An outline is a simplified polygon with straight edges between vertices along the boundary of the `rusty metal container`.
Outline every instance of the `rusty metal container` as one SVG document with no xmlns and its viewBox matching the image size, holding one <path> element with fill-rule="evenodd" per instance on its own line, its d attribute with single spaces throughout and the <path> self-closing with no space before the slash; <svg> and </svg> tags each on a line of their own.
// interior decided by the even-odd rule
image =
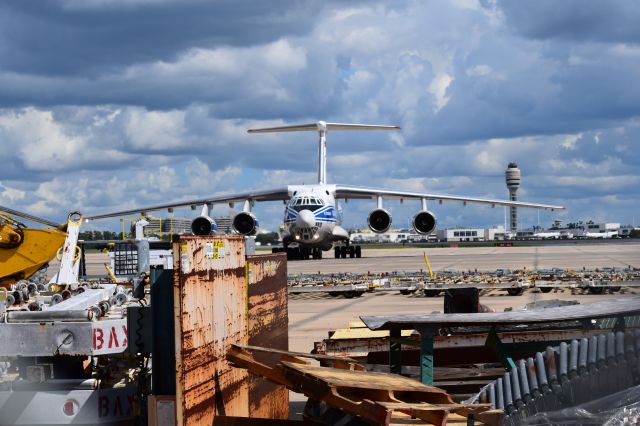
<svg viewBox="0 0 640 426">
<path fill-rule="evenodd" d="M 286 253 L 247 256 L 248 297 L 248 335 L 249 345 L 288 351 L 288 311 L 287 270 Z M 289 394 L 286 387 L 278 385 L 259 377 L 249 374 L 249 417 L 279 419 L 288 420 L 289 410 Z M 278 361 L 278 355 L 257 352 L 253 355 L 257 361 L 272 365 Z"/>
<path fill-rule="evenodd" d="M 244 238 L 239 236 L 183 236 L 173 243 L 174 263 L 174 304 L 176 347 L 176 420 L 178 425 L 212 425 L 215 415 L 248 416 L 248 402 L 249 380 L 246 370 L 231 367 L 225 359 L 226 351 L 231 344 L 247 345 L 248 341 L 246 264 Z"/>
</svg>

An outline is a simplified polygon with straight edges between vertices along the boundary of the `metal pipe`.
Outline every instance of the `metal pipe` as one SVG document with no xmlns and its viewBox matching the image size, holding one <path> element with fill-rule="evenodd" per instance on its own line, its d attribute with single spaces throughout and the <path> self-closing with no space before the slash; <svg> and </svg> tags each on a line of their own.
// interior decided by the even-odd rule
<svg viewBox="0 0 640 426">
<path fill-rule="evenodd" d="M 546 371 L 546 367 L 544 361 L 542 352 L 537 352 L 535 362 L 536 360 L 536 368 L 538 375 L 541 393 L 546 393 L 550 390 L 547 378 Z"/>
<path fill-rule="evenodd" d="M 597 356 L 598 340 L 599 342 L 598 336 L 593 336 L 589 339 L 588 356 L 588 367 L 591 372 L 595 371 L 597 364 Z"/>
<path fill-rule="evenodd" d="M 509 414 L 514 410 L 513 403 L 512 387 L 511 386 L 510 373 L 506 372 L 503 376 L 504 397 L 505 407 Z"/>
<path fill-rule="evenodd" d="M 518 409 L 524 405 L 522 401 L 520 383 L 518 375 L 519 373 L 517 368 L 510 370 L 512 390 L 513 397 L 514 403 Z"/>
<path fill-rule="evenodd" d="M 496 394 L 495 385 L 492 381 L 492 383 L 490 383 L 488 389 L 489 401 L 491 405 L 491 406 L 494 410 L 496 407 Z"/>
<path fill-rule="evenodd" d="M 625 355 L 625 351 L 624 338 L 625 336 L 623 332 L 619 331 L 615 333 L 616 355 L 616 359 L 619 361 L 624 360 Z"/>
<path fill-rule="evenodd" d="M 548 371 L 547 372 L 548 379 L 550 383 L 554 382 L 558 380 L 558 374 L 556 362 L 555 353 L 552 347 L 547 347 L 545 352 L 546 358 L 546 363 Z"/>
<path fill-rule="evenodd" d="M 559 376 L 560 380 L 567 379 L 568 377 L 568 346 L 565 342 L 561 342 L 559 348 Z"/>
<path fill-rule="evenodd" d="M 519 360 L 518 365 L 518 370 L 521 388 L 522 388 L 522 396 L 523 400 L 527 403 L 530 401 L 531 397 L 530 391 L 527 374 L 527 366 L 525 360 Z"/>
<path fill-rule="evenodd" d="M 570 353 L 569 370 L 569 374 L 572 378 L 578 375 L 578 370 L 579 348 L 579 341 L 574 339 L 570 344 Z"/>
<path fill-rule="evenodd" d="M 540 391 L 538 385 L 535 363 L 533 358 L 529 357 L 527 360 L 527 366 L 529 381 L 530 389 L 532 397 L 535 398 L 540 395 Z"/>
<path fill-rule="evenodd" d="M 587 362 L 589 350 L 589 340 L 586 338 L 582 338 L 580 341 L 578 366 L 579 368 L 579 374 L 584 374 L 587 370 Z"/>
<path fill-rule="evenodd" d="M 504 410 L 505 406 L 504 405 L 503 382 L 502 378 L 498 378 L 497 381 L 497 409 L 499 409 Z"/>
<path fill-rule="evenodd" d="M 606 358 L 609 363 L 614 361 L 615 359 L 615 334 L 612 332 L 608 332 L 606 338 L 607 343 L 606 350 Z"/>
<path fill-rule="evenodd" d="M 606 336 L 602 334 L 598 336 L 597 357 L 597 361 L 598 367 L 602 367 L 605 365 L 606 361 Z"/>
</svg>

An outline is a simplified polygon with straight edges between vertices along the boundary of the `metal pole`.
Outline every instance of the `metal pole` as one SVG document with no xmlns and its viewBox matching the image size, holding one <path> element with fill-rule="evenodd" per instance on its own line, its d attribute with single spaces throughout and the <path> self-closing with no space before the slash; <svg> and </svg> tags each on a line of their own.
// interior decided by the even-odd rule
<svg viewBox="0 0 640 426">
<path fill-rule="evenodd" d="M 421 347 L 420 356 L 420 375 L 422 384 L 433 385 L 434 379 L 434 345 L 433 341 L 434 331 L 432 327 L 416 327 L 420 335 L 420 349 Z"/>
<path fill-rule="evenodd" d="M 401 345 L 400 341 L 401 335 L 401 329 L 394 328 L 390 330 L 389 345 L 389 358 L 390 372 L 396 374 L 401 374 Z"/>
</svg>

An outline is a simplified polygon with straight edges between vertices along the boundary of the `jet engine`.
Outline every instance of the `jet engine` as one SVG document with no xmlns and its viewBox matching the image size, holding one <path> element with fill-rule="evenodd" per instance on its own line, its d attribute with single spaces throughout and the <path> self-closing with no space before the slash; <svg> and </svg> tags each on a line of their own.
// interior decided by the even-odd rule
<svg viewBox="0 0 640 426">
<path fill-rule="evenodd" d="M 415 215 L 413 219 L 413 227 L 418 234 L 426 235 L 431 233 L 435 230 L 437 222 L 436 216 L 433 213 L 426 210 L 422 210 Z"/>
<path fill-rule="evenodd" d="M 204 236 L 213 234 L 217 229 L 217 225 L 215 221 L 210 216 L 206 215 L 202 215 L 197 217 L 192 221 L 191 225 L 191 229 L 193 234 L 199 236 Z"/>
<path fill-rule="evenodd" d="M 392 218 L 390 213 L 387 210 L 380 208 L 374 210 L 369 214 L 368 219 L 368 225 L 370 229 L 374 232 L 379 233 L 383 233 L 387 231 L 390 227 L 392 222 Z"/>
<path fill-rule="evenodd" d="M 252 235 L 256 233 L 258 228 L 258 221 L 252 213 L 248 212 L 240 212 L 233 218 L 232 225 L 234 230 L 240 234 L 245 235 Z"/>
</svg>

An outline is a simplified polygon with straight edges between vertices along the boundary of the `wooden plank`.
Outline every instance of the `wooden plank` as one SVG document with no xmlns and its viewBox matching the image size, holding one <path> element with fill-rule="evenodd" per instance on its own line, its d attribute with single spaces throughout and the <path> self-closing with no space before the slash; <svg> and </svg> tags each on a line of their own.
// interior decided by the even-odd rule
<svg viewBox="0 0 640 426">
<path fill-rule="evenodd" d="M 608 300 L 581 305 L 564 306 L 539 310 L 490 313 L 452 314 L 408 315 L 376 316 L 361 316 L 361 320 L 372 330 L 401 329 L 414 329 L 419 325 L 429 325 L 441 327 L 474 326 L 482 325 L 495 326 L 515 324 L 526 324 L 549 323 L 573 320 L 587 320 L 599 318 L 605 318 L 640 313 L 640 295 L 621 299 Z"/>
<path fill-rule="evenodd" d="M 415 380 L 394 374 L 362 371 L 347 370 L 311 365 L 305 365 L 282 362 L 283 367 L 287 370 L 293 370 L 299 374 L 327 384 L 328 386 L 337 387 L 364 389 L 387 390 L 395 392 L 417 392 L 429 395 L 442 400 L 437 402 L 444 402 L 454 403 L 444 391 L 435 387 L 426 385 Z"/>
<path fill-rule="evenodd" d="M 287 262 L 285 253 L 256 255 L 247 257 L 248 305 L 248 341 L 249 345 L 275 350 L 288 351 L 288 304 L 287 281 Z M 260 377 L 249 374 L 249 417 L 256 418 L 289 419 L 289 393 L 286 387 L 266 380 Z M 262 351 L 254 354 L 255 360 L 269 364 L 274 364 L 279 360 L 280 355 L 266 351 Z"/>
<path fill-rule="evenodd" d="M 273 354 L 292 356 L 304 358 L 308 358 L 320 361 L 334 361 L 358 363 L 353 359 L 346 357 L 342 357 L 319 354 L 306 353 L 302 352 L 296 352 L 271 348 L 261 347 L 249 345 L 234 345 L 235 347 L 255 353 L 256 352 L 263 352 Z"/>
<path fill-rule="evenodd" d="M 173 245 L 174 261 L 174 302 L 176 349 L 176 424 L 181 425 L 211 425 L 217 414 L 248 416 L 248 373 L 244 370 L 232 368 L 224 356 L 231 344 L 247 344 L 247 285 L 245 275 L 244 241 L 242 237 L 224 236 L 191 237 L 183 236 Z"/>
</svg>

